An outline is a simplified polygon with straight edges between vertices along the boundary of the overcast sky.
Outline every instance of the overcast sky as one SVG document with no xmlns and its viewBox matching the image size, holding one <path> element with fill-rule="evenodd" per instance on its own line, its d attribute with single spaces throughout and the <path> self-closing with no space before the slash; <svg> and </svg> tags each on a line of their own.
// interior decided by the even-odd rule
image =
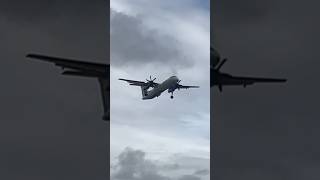
<svg viewBox="0 0 320 180">
<path fill-rule="evenodd" d="M 268 179 L 281 180 L 285 179 L 292 180 L 319 179 L 320 152 L 319 135 L 320 120 L 319 109 L 319 54 L 320 26 L 318 21 L 319 13 L 319 1 L 309 0 L 305 1 L 277 0 L 268 0 L 264 1 L 248 0 L 241 1 L 233 0 L 212 1 L 212 20 L 213 30 L 211 36 L 213 36 L 213 43 L 223 57 L 230 59 L 221 70 L 239 75 L 251 75 L 289 78 L 285 85 L 261 85 L 249 86 L 245 89 L 241 87 L 225 87 L 223 93 L 219 93 L 216 89 L 212 90 L 213 106 L 210 107 L 214 113 L 212 130 L 214 134 L 213 138 L 214 164 L 214 180 L 245 180 Z"/>
<path fill-rule="evenodd" d="M 111 20 L 110 24 L 111 38 L 111 142 L 111 176 L 113 180 L 150 179 L 196 179 L 209 180 L 210 140 L 210 131 L 209 127 L 210 121 L 209 59 L 210 31 L 210 21 L 209 2 L 192 0 L 185 1 L 150 1 L 140 0 L 136 1 L 120 0 L 113 0 L 111 4 Z M 200 85 L 201 89 L 192 89 L 175 91 L 173 101 L 166 91 L 159 98 L 143 101 L 141 95 L 140 87 L 129 86 L 126 82 L 118 81 L 117 78 L 125 78 L 143 81 L 151 75 L 157 78 L 156 82 L 161 82 L 172 75 L 176 75 L 182 80 L 180 84 L 191 85 Z M 134 176 L 140 174 L 139 178 Z M 129 168 L 134 169 L 129 172 Z"/>
</svg>

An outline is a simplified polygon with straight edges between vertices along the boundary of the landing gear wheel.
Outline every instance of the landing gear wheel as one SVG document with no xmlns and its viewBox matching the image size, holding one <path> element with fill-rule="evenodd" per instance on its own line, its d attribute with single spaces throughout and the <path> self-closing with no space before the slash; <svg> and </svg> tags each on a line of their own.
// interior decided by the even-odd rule
<svg viewBox="0 0 320 180">
<path fill-rule="evenodd" d="M 170 96 L 171 99 L 173 99 L 173 96 Z"/>
</svg>

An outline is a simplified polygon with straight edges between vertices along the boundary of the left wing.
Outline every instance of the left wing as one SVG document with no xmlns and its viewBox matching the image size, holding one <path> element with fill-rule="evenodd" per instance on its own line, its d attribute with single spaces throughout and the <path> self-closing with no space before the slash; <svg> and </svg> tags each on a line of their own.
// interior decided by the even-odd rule
<svg viewBox="0 0 320 180">
<path fill-rule="evenodd" d="M 130 85 L 137 86 L 148 86 L 149 84 L 150 83 L 145 83 L 147 82 L 133 80 L 123 79 L 120 78 L 119 80 L 125 81 L 129 83 Z M 153 82 L 151 83 L 156 86 L 160 84 Z"/>
</svg>

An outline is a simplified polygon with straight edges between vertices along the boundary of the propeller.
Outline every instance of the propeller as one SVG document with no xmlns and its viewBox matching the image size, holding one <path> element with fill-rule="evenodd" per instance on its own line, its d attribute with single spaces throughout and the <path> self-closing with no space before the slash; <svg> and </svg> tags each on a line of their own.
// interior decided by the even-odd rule
<svg viewBox="0 0 320 180">
<path fill-rule="evenodd" d="M 147 85 L 148 89 L 150 87 L 154 87 L 154 83 L 155 85 L 154 81 L 157 79 L 155 78 L 152 79 L 152 78 L 151 74 L 149 78 L 151 79 L 146 79 L 147 83 L 148 83 L 148 87 Z"/>
<path fill-rule="evenodd" d="M 147 82 L 153 82 L 151 83 L 155 82 L 153 81 L 157 79 L 155 77 L 153 80 L 151 75 L 150 74 L 150 79 L 146 79 Z"/>
<path fill-rule="evenodd" d="M 178 80 L 177 85 L 177 89 L 180 90 L 180 88 L 179 84 L 181 81 L 182 80 Z"/>
</svg>

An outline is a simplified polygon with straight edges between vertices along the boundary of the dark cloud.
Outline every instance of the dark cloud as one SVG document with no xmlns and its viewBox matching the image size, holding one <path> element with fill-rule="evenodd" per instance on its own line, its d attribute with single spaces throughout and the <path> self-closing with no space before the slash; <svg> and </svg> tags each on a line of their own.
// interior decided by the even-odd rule
<svg viewBox="0 0 320 180">
<path fill-rule="evenodd" d="M 0 1 L 0 32 L 1 40 L 0 44 L 1 74 L 0 79 L 3 84 L 1 88 L 0 142 L 2 146 L 0 153 L 0 179 L 105 179 L 109 177 L 107 173 L 109 144 L 108 125 L 101 120 L 102 106 L 98 83 L 89 79 L 64 77 L 59 74 L 59 70 L 53 65 L 25 59 L 26 54 L 30 52 L 107 63 L 108 57 L 109 30 L 108 26 L 108 3 L 104 1 L 35 1 L 31 1 Z"/>
<path fill-rule="evenodd" d="M 317 52 L 319 38 L 319 23 L 312 19 L 320 15 L 316 8 L 320 4 L 316 1 L 309 1 L 302 3 L 295 1 L 268 1 L 258 5 L 254 2 L 242 3 L 230 0 L 213 3 L 212 10 L 214 14 L 212 23 L 214 35 L 214 44 L 220 51 L 221 55 L 229 58 L 229 62 L 223 67 L 223 71 L 241 75 L 248 75 L 284 77 L 290 80 L 284 85 L 257 85 L 244 89 L 240 88 L 225 87 L 223 94 L 213 90 L 213 121 L 211 131 L 213 131 L 213 156 L 214 162 L 213 179 L 308 179 L 304 169 L 317 168 L 319 163 L 318 158 L 320 147 L 317 141 L 320 134 L 316 131 L 320 125 L 318 121 L 319 117 L 317 110 L 317 98 L 320 87 L 316 79 L 319 74 L 318 68 L 320 56 Z M 319 177 L 318 173 L 313 173 L 313 177 Z M 243 10 L 250 8 L 249 13 Z"/>
<path fill-rule="evenodd" d="M 180 178 L 178 179 L 181 180 L 201 180 L 201 178 L 194 175 L 185 175 Z"/>
<path fill-rule="evenodd" d="M 114 172 L 111 176 L 111 180 L 151 180 L 149 179 L 156 180 L 174 180 L 174 178 L 167 176 L 161 174 L 160 171 L 162 168 L 153 161 L 147 159 L 146 157 L 146 153 L 140 150 L 135 150 L 131 148 L 126 148 L 118 157 L 118 163 L 113 165 Z M 194 174 L 188 175 L 182 175 L 182 176 L 177 179 L 179 180 L 201 180 L 200 176 L 204 174 L 195 172 Z M 178 170 L 176 169 L 171 169 L 174 170 Z"/>
<path fill-rule="evenodd" d="M 120 154 L 118 158 L 119 162 L 116 166 L 117 168 L 116 173 L 114 173 L 111 177 L 111 179 L 118 180 L 147 180 L 151 179 L 158 180 L 169 180 L 170 178 L 160 175 L 157 169 L 157 166 L 150 161 L 145 159 L 145 154 L 143 151 L 135 150 L 128 148 L 121 154 Z"/>
<path fill-rule="evenodd" d="M 132 16 L 119 12 L 112 10 L 111 17 L 111 54 L 112 64 L 115 66 L 142 65 L 144 65 L 152 63 L 158 65 L 164 64 L 166 65 L 170 63 L 172 67 L 173 66 L 181 66 L 190 65 L 191 62 L 187 61 L 186 60 L 178 49 L 179 43 L 174 37 L 168 35 L 162 34 L 155 29 L 150 29 L 144 24 L 143 19 L 143 15 Z M 183 57 L 184 63 L 181 63 Z"/>
</svg>

